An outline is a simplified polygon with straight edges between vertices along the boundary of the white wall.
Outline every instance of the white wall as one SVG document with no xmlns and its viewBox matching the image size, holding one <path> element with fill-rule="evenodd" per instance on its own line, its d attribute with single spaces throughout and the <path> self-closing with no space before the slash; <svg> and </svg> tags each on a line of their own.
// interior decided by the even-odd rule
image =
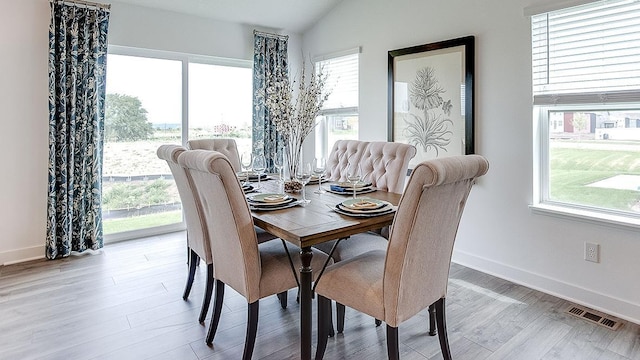
<svg viewBox="0 0 640 360">
<path fill-rule="evenodd" d="M 360 138 L 364 140 L 387 140 L 387 51 L 470 35 L 476 35 L 475 95 L 476 153 L 486 156 L 491 163 L 489 173 L 473 188 L 460 228 L 454 256 L 457 262 L 585 304 L 640 323 L 640 260 L 640 234 L 639 230 L 621 229 L 572 220 L 532 214 L 528 207 L 532 200 L 532 131 L 530 37 L 530 22 L 523 12 L 524 7 L 544 3 L 538 0 L 520 1 L 490 0 L 477 1 L 459 0 L 346 0 L 303 35 L 303 50 L 316 56 L 362 45 L 360 65 Z M 591 263 L 583 260 L 584 241 L 599 243 L 601 247 L 601 263 Z"/>
<path fill-rule="evenodd" d="M 1 0 L 0 5 L 0 119 L 3 138 L 0 142 L 0 162 L 5 170 L 0 178 L 0 265 L 35 258 L 43 258 L 45 249 L 48 142 L 48 31 L 50 19 L 49 0 Z M 230 58 L 251 60 L 253 55 L 253 26 L 222 22 L 112 2 L 108 39 L 110 44 Z M 290 65 L 294 75 L 300 60 L 301 37 L 297 34 L 289 34 Z M 273 29 L 257 28 L 262 31 L 277 32 Z"/>
</svg>

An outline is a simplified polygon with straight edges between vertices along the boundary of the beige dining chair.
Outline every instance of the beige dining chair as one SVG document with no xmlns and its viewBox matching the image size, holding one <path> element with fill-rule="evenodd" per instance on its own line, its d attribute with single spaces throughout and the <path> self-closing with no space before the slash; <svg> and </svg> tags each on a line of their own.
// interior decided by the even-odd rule
<svg viewBox="0 0 640 360">
<path fill-rule="evenodd" d="M 413 145 L 390 142 L 368 142 L 353 140 L 337 140 L 334 145 L 327 162 L 327 176 L 329 181 L 345 181 L 350 166 L 360 166 L 366 182 L 370 182 L 374 187 L 380 190 L 396 193 L 403 193 L 409 162 L 416 154 L 416 149 Z M 347 239 L 335 240 L 316 245 L 318 249 L 328 254 L 337 262 L 348 259 L 370 250 L 386 250 L 388 241 L 383 237 L 371 237 L 358 234 L 352 236 Z M 344 326 L 344 306 L 336 303 L 337 321 L 337 332 L 342 333 Z M 388 228 L 378 230 L 385 237 L 388 233 Z M 378 319 L 376 325 L 381 324 Z"/>
<path fill-rule="evenodd" d="M 207 274 L 205 292 L 202 306 L 199 318 L 199 322 L 204 322 L 209 308 L 214 283 L 213 262 L 209 245 L 209 233 L 203 223 L 201 211 L 199 205 L 194 197 L 186 172 L 177 162 L 178 156 L 187 150 L 183 147 L 178 145 L 161 145 L 157 150 L 157 156 L 161 159 L 166 161 L 169 167 L 175 181 L 181 201 L 187 228 L 187 248 L 189 256 L 188 262 L 189 266 L 187 281 L 183 295 L 185 302 L 188 298 L 194 281 L 197 266 L 201 258 L 207 265 Z"/>
<path fill-rule="evenodd" d="M 242 171 L 239 153 L 235 139 L 227 138 L 209 138 L 207 139 L 195 139 L 187 141 L 187 149 L 191 150 L 195 150 L 199 149 L 216 151 L 221 153 L 227 157 L 233 168 L 236 173 Z"/>
<path fill-rule="evenodd" d="M 218 152 L 201 150 L 189 150 L 178 156 L 178 163 L 186 169 L 191 178 L 197 197 L 201 203 L 207 229 L 211 232 L 215 231 L 216 236 L 209 237 L 216 279 L 216 290 L 213 314 L 206 339 L 207 344 L 212 345 L 220 318 L 225 286 L 229 286 L 246 298 L 248 305 L 248 320 L 243 359 L 250 359 L 254 348 L 259 312 L 259 300 L 270 295 L 281 293 L 298 286 L 298 280 L 294 269 L 300 269 L 299 248 L 289 244 L 286 248 L 274 240 L 258 244 L 251 213 L 240 183 L 227 157 Z M 320 252 L 315 250 L 311 267 L 320 268 L 329 258 Z"/>
<path fill-rule="evenodd" d="M 316 360 L 322 359 L 326 349 L 329 332 L 330 299 L 382 320 L 387 324 L 387 347 L 389 359 L 399 359 L 398 326 L 432 304 L 434 305 L 441 349 L 444 359 L 451 359 L 446 329 L 445 302 L 452 251 L 461 217 L 470 191 L 476 179 L 486 173 L 489 165 L 486 159 L 479 155 L 463 155 L 442 158 L 423 162 L 415 167 L 401 199 L 391 228 L 387 251 L 372 250 L 327 267 L 315 287 L 318 298 L 318 341 Z"/>
</svg>

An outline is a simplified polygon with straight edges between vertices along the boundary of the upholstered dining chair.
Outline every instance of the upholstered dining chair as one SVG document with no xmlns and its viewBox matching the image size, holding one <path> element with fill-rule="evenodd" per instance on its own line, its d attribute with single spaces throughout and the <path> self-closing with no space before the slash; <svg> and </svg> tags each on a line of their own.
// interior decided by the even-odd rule
<svg viewBox="0 0 640 360">
<path fill-rule="evenodd" d="M 188 263 L 189 267 L 187 281 L 183 295 L 184 300 L 188 300 L 194 279 L 197 266 L 201 258 L 207 265 L 207 275 L 206 284 L 203 302 L 199 318 L 199 322 L 204 322 L 208 311 L 213 290 L 214 281 L 213 266 L 213 261 L 209 245 L 209 233 L 201 219 L 202 217 L 199 205 L 194 197 L 186 172 L 177 162 L 177 157 L 187 149 L 178 145 L 161 145 L 157 150 L 157 156 L 161 159 L 167 162 L 176 184 L 181 201 L 187 228 L 187 246 L 189 257 Z"/>
<path fill-rule="evenodd" d="M 334 145 L 327 162 L 327 176 L 329 181 L 345 181 L 350 166 L 360 166 L 363 174 L 367 174 L 363 180 L 369 182 L 377 189 L 395 193 L 403 193 L 409 161 L 416 155 L 416 149 L 413 145 L 390 142 L 368 142 L 353 140 L 337 140 Z M 346 239 L 329 241 L 315 246 L 320 250 L 330 255 L 336 263 L 348 259 L 370 250 L 386 250 L 388 241 L 383 237 L 373 237 L 357 234 Z M 345 308 L 340 304 L 336 304 L 337 320 L 337 332 L 342 333 L 344 326 Z M 388 228 L 378 230 L 385 237 L 388 233 Z M 381 324 L 378 319 L 376 325 Z"/>
<path fill-rule="evenodd" d="M 187 149 L 192 150 L 196 150 L 200 149 L 205 150 L 215 151 L 219 152 L 227 157 L 234 171 L 238 174 L 242 170 L 240 161 L 240 157 L 236 141 L 230 138 L 209 138 L 205 139 L 196 139 L 187 141 Z M 260 243 L 278 238 L 276 236 L 263 230 L 259 227 L 255 227 L 258 243 Z M 281 305 L 283 309 L 287 307 L 288 295 L 286 291 L 278 295 Z"/>
<path fill-rule="evenodd" d="M 239 172 L 242 170 L 240 161 L 240 157 L 236 141 L 230 138 L 208 138 L 206 139 L 195 139 L 187 141 L 187 149 L 191 150 L 195 150 L 199 149 L 216 151 L 221 153 L 227 157 L 235 172 Z"/>
<path fill-rule="evenodd" d="M 488 171 L 488 161 L 480 155 L 463 155 L 436 159 L 420 163 L 414 169 L 401 199 L 391 228 L 387 251 L 372 250 L 327 267 L 315 289 L 318 296 L 318 341 L 316 360 L 322 359 L 326 349 L 329 330 L 330 299 L 382 320 L 387 324 L 387 347 L 389 359 L 399 359 L 398 326 L 430 305 L 434 304 L 440 344 L 444 359 L 451 359 L 446 330 L 445 302 L 452 251 L 462 213 L 472 186 L 476 179 Z"/>
<path fill-rule="evenodd" d="M 206 339 L 206 344 L 212 344 L 220 318 L 225 286 L 229 286 L 246 298 L 248 305 L 248 320 L 243 359 L 250 359 L 253 351 L 257 329 L 259 308 L 259 300 L 270 295 L 277 294 L 298 286 L 296 275 L 294 269 L 300 268 L 299 256 L 294 256 L 301 250 L 291 244 L 285 248 L 275 240 L 258 244 L 251 214 L 239 181 L 227 157 L 218 152 L 201 150 L 189 150 L 178 156 L 178 163 L 186 169 L 191 178 L 197 197 L 201 203 L 206 225 L 210 232 L 215 231 L 216 236 L 209 237 L 216 279 L 216 290 L 213 314 Z M 328 257 L 316 250 L 312 262 L 313 267 L 321 268 Z M 293 258 L 294 266 L 289 262 Z"/>
</svg>

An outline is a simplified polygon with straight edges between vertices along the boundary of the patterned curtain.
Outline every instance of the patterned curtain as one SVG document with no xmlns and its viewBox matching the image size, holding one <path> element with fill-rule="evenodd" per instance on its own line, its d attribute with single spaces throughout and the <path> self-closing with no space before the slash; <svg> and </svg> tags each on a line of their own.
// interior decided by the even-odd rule
<svg viewBox="0 0 640 360">
<path fill-rule="evenodd" d="M 288 36 L 284 36 L 254 31 L 254 54 L 253 77 L 253 119 L 252 126 L 253 154 L 264 154 L 267 161 L 267 171 L 274 172 L 273 160 L 276 153 L 282 154 L 282 148 L 284 144 L 276 132 L 275 126 L 270 119 L 269 113 L 264 104 L 264 91 L 266 78 L 270 75 L 274 76 L 276 81 L 280 78 L 284 79 L 288 78 L 288 55 L 287 51 L 288 43 Z"/>
<path fill-rule="evenodd" d="M 84 5 L 54 1 L 51 4 L 51 20 L 49 32 L 49 150 L 46 255 L 49 259 L 69 256 L 72 251 L 96 250 L 103 246 L 102 217 L 101 213 L 102 169 L 107 42 L 109 7 Z"/>
</svg>

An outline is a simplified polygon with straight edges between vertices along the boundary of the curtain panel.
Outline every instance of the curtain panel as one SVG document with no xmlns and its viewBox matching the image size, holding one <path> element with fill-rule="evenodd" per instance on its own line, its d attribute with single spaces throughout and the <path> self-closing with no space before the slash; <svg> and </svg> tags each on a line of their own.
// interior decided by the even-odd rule
<svg viewBox="0 0 640 360">
<path fill-rule="evenodd" d="M 282 157 L 284 143 L 278 134 L 266 108 L 264 98 L 265 84 L 269 76 L 273 76 L 275 81 L 281 81 L 281 79 L 288 79 L 288 36 L 284 36 L 254 31 L 253 99 L 253 115 L 252 126 L 253 154 L 264 154 L 267 162 L 267 172 L 274 172 L 274 156 Z"/>
<path fill-rule="evenodd" d="M 49 146 L 46 256 L 50 259 L 69 256 L 72 251 L 81 252 L 88 249 L 97 250 L 103 246 L 103 238 L 101 206 L 105 87 L 106 75 L 107 39 L 109 15 L 108 8 L 53 1 L 51 5 L 51 20 L 49 32 Z"/>
</svg>

